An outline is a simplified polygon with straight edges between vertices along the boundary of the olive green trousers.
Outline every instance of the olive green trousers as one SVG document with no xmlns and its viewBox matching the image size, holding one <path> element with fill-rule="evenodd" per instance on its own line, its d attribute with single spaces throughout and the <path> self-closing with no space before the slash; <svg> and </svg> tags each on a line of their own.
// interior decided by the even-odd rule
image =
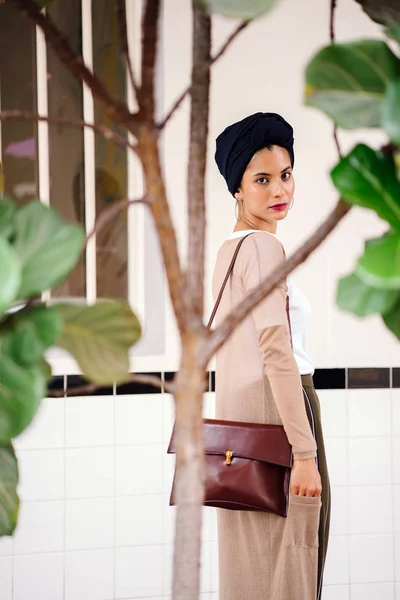
<svg viewBox="0 0 400 600">
<path fill-rule="evenodd" d="M 319 540 L 318 563 L 318 575 L 317 600 L 320 600 L 322 593 L 323 576 L 328 544 L 330 524 L 331 502 L 331 494 L 322 427 L 320 403 L 316 392 L 314 386 L 312 375 L 301 375 L 303 389 L 303 393 L 308 417 L 317 445 L 317 461 L 322 483 L 322 494 L 321 498 L 322 504 L 320 514 L 320 521 L 318 534 Z"/>
</svg>

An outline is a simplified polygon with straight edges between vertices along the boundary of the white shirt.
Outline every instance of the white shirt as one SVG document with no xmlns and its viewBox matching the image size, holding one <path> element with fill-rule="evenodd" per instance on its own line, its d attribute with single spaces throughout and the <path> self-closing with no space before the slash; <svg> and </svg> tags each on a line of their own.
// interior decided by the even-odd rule
<svg viewBox="0 0 400 600">
<path fill-rule="evenodd" d="M 311 307 L 307 298 L 300 289 L 295 282 L 291 273 L 287 278 L 287 282 L 289 301 L 289 312 L 291 325 L 293 349 L 294 356 L 298 366 L 300 374 L 314 374 L 315 369 L 313 362 L 305 350 L 307 341 L 308 327 L 309 321 L 311 314 Z M 234 239 L 260 230 L 254 230 L 251 229 L 233 232 L 227 239 Z M 276 235 L 269 232 L 264 231 L 267 235 L 272 235 L 278 239 Z"/>
</svg>

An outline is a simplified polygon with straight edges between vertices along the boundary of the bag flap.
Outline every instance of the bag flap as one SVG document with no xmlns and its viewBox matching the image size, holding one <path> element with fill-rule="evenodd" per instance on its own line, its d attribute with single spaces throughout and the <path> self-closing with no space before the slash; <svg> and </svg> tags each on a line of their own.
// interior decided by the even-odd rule
<svg viewBox="0 0 400 600">
<path fill-rule="evenodd" d="M 232 461 L 236 457 L 256 460 L 291 468 L 292 462 L 292 450 L 283 427 L 279 425 L 261 424 L 222 420 L 204 419 L 204 442 L 205 454 L 225 456 L 226 451 L 232 451 Z M 174 428 L 168 449 L 168 453 L 175 453 Z"/>
</svg>

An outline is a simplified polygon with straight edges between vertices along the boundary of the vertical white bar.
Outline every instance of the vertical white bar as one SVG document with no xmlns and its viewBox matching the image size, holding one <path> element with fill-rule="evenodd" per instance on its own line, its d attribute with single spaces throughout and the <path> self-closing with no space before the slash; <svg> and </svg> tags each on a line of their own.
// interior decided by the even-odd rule
<svg viewBox="0 0 400 600">
<path fill-rule="evenodd" d="M 96 215 L 95 198 L 95 154 L 94 133 L 91 129 L 86 127 L 84 130 L 84 139 L 85 175 L 84 179 L 85 189 L 85 224 L 86 232 L 89 233 L 94 227 Z M 93 71 L 92 17 L 92 9 L 91 0 L 82 0 L 82 52 L 84 62 L 89 69 Z M 93 304 L 96 300 L 97 293 L 96 278 L 96 239 L 94 235 L 87 245 L 86 254 L 86 298 L 88 304 Z M 94 105 L 92 93 L 85 83 L 83 85 L 83 117 L 85 122 L 94 123 Z"/>
<path fill-rule="evenodd" d="M 132 206 L 128 211 L 128 219 L 127 223 L 128 233 L 128 300 L 143 324 L 145 321 L 145 299 L 144 280 L 145 276 L 144 237 L 144 231 L 145 205 L 138 204 L 137 206 Z M 130 0 L 126 0 L 127 32 L 130 58 L 135 76 L 140 72 L 141 3 Z M 144 192 L 142 169 L 138 157 L 129 149 L 127 155 L 127 167 L 128 173 L 127 190 L 129 199 L 140 198 Z M 127 99 L 130 110 L 134 110 L 137 108 L 134 91 L 131 84 L 128 68 L 126 72 L 127 82 Z M 129 141 L 134 142 L 133 136 L 129 134 Z"/>
<path fill-rule="evenodd" d="M 38 128 L 38 194 L 41 201 L 46 206 L 50 206 L 50 190 L 49 157 L 49 134 L 48 123 L 44 121 L 39 121 L 37 126 Z M 48 96 L 47 73 L 47 56 L 45 36 L 39 27 L 36 27 L 36 77 L 37 99 L 37 109 L 39 116 L 48 117 Z M 46 303 L 50 298 L 50 290 L 42 292 L 42 298 Z"/>
<path fill-rule="evenodd" d="M 38 126 L 38 187 L 39 197 L 43 204 L 50 205 L 50 187 L 49 164 L 49 138 L 48 123 L 43 121 L 39 121 Z M 47 57 L 45 36 L 39 27 L 36 27 L 36 61 L 37 67 L 36 71 L 37 83 L 37 104 L 38 114 L 44 117 L 48 117 L 48 97 L 47 74 Z"/>
</svg>

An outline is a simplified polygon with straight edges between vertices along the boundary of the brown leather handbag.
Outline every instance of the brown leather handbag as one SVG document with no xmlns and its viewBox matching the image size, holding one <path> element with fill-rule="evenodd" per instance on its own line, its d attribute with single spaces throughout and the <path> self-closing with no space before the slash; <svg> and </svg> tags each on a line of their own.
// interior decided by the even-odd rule
<svg viewBox="0 0 400 600">
<path fill-rule="evenodd" d="M 205 484 L 205 496 L 204 505 L 234 510 L 261 511 L 273 513 L 283 517 L 287 516 L 289 497 L 289 484 L 292 461 L 292 450 L 283 427 L 276 425 L 209 419 L 204 419 Z M 240 248 L 247 235 L 242 238 L 237 246 L 220 291 L 208 324 L 211 327 L 225 287 L 231 273 Z M 173 431 L 167 453 L 175 453 L 175 440 Z M 169 505 L 175 505 L 175 476 Z M 287 302 L 287 312 L 289 317 Z"/>
</svg>

